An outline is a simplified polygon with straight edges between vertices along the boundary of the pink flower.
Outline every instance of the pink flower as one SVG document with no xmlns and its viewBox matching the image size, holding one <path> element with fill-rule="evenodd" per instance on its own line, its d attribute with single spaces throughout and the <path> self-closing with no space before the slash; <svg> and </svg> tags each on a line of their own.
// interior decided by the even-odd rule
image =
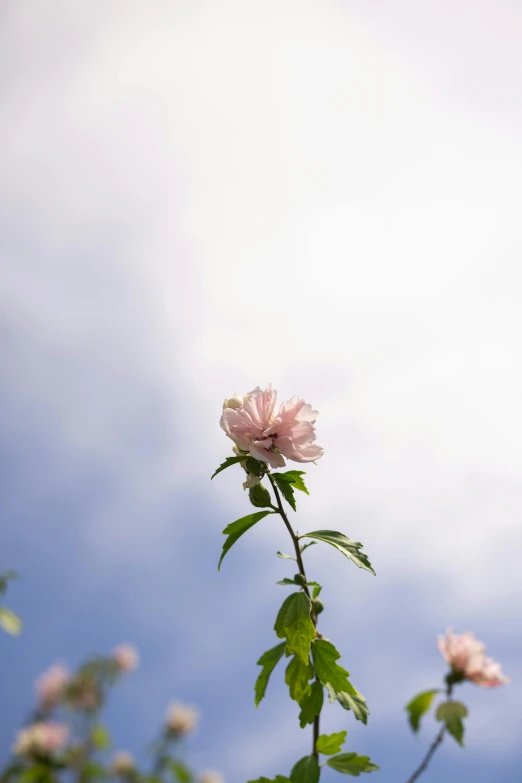
<svg viewBox="0 0 522 783">
<path fill-rule="evenodd" d="M 446 636 L 438 636 L 438 648 L 446 662 L 456 671 L 462 673 L 468 680 L 484 687 L 493 687 L 508 683 L 510 679 L 502 674 L 500 665 L 485 655 L 485 645 L 476 639 L 473 633 L 467 632 L 460 635 L 453 634 L 451 628 L 447 628 Z"/>
<path fill-rule="evenodd" d="M 13 750 L 15 754 L 19 755 L 36 754 L 48 755 L 63 749 L 68 741 L 69 735 L 69 727 L 63 724 L 48 722 L 40 722 L 31 725 L 26 728 L 19 731 L 17 737 Z"/>
<path fill-rule="evenodd" d="M 315 444 L 315 435 L 314 423 L 319 413 L 301 399 L 294 397 L 280 405 L 279 410 L 275 410 L 277 393 L 269 385 L 265 391 L 258 387 L 249 393 L 240 405 L 237 394 L 234 398 L 234 407 L 225 407 L 220 420 L 221 427 L 240 449 L 247 451 L 256 459 L 268 463 L 273 467 L 282 467 L 286 465 L 284 457 L 302 463 L 314 461 L 323 456 L 324 450 Z"/>
<path fill-rule="evenodd" d="M 120 645 L 113 649 L 112 653 L 112 657 L 120 671 L 126 673 L 134 671 L 139 666 L 139 654 L 137 649 L 133 645 L 125 643 Z"/>
<path fill-rule="evenodd" d="M 55 664 L 42 674 L 35 683 L 35 688 L 40 705 L 44 708 L 48 709 L 57 704 L 60 700 L 69 681 L 70 677 L 68 672 L 64 666 L 60 664 Z"/>
</svg>

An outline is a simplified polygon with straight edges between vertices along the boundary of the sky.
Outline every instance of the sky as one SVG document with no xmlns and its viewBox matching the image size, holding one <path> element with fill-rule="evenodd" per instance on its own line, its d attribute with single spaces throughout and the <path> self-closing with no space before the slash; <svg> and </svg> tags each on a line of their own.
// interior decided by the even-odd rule
<svg viewBox="0 0 522 783">
<path fill-rule="evenodd" d="M 436 3 L 323 0 L 149 1 L 8 0 L 0 7 L 0 346 L 3 368 L 0 401 L 1 565 L 21 572 L 8 597 L 26 625 L 19 639 L 1 635 L 0 757 L 5 758 L 17 727 L 31 706 L 35 676 L 58 659 L 74 666 L 85 655 L 131 640 L 141 649 L 142 667 L 113 694 L 108 719 L 117 745 L 141 756 L 174 698 L 199 705 L 202 726 L 185 751 L 196 768 L 219 768 L 230 783 L 288 772 L 296 759 L 309 752 L 310 731 L 302 731 L 278 670 L 259 709 L 252 704 L 257 658 L 277 641 L 271 626 L 285 590 L 274 582 L 293 572 L 274 552 L 290 548 L 285 528 L 269 517 L 247 533 L 216 572 L 225 525 L 250 511 L 239 467 L 208 480 L 232 446 L 218 426 L 223 398 L 272 382 L 282 400 L 296 393 L 320 411 L 316 437 L 326 454 L 306 472 L 311 495 L 300 500 L 295 524 L 300 531 L 331 527 L 363 543 L 378 576 L 361 571 L 329 547 L 315 546 L 306 553 L 307 572 L 325 585 L 321 624 L 372 709 L 367 728 L 333 705 L 325 713 L 325 731 L 349 730 L 347 749 L 370 754 L 383 781 L 407 780 L 437 730 L 432 719 L 414 739 L 405 720 L 404 705 L 417 691 L 438 686 L 445 671 L 434 640 L 447 626 L 476 632 L 513 681 L 489 693 L 466 684 L 460 697 L 470 707 L 465 750 L 444 742 L 423 781 L 517 782 L 522 766 L 520 745 L 522 440 L 520 436 L 522 383 L 521 251 L 522 161 L 522 7 L 509 0 L 442 0 Z"/>
</svg>

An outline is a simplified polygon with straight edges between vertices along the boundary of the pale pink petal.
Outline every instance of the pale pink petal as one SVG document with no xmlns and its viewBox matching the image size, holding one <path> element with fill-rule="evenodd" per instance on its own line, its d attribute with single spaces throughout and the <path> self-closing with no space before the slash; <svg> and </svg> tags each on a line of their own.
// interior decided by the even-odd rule
<svg viewBox="0 0 522 783">
<path fill-rule="evenodd" d="M 297 462 L 304 463 L 313 462 L 319 459 L 324 453 L 324 449 L 314 444 L 311 444 L 307 446 L 294 451 L 292 455 L 289 458 Z"/>
<path fill-rule="evenodd" d="M 451 629 L 447 629 L 445 637 L 438 637 L 438 648 L 444 658 L 456 672 L 460 672 L 471 682 L 484 687 L 494 687 L 509 682 L 509 678 L 502 674 L 500 664 L 485 656 L 485 645 L 474 637 L 472 633 L 468 632 L 458 635 L 453 634 Z"/>
</svg>

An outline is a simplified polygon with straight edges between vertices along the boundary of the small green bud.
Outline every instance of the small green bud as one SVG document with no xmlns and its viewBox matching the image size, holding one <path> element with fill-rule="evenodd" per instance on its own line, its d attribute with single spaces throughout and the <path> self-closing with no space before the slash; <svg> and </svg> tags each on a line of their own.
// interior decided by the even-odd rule
<svg viewBox="0 0 522 783">
<path fill-rule="evenodd" d="M 258 483 L 249 489 L 249 497 L 251 502 L 255 507 L 262 508 L 271 507 L 271 499 L 270 494 L 267 489 Z M 245 482 L 246 485 L 249 482 Z"/>
<path fill-rule="evenodd" d="M 316 615 L 317 615 L 323 612 L 324 608 L 324 604 L 323 603 L 320 599 L 316 598 L 313 602 L 313 609 Z"/>
<path fill-rule="evenodd" d="M 299 585 L 302 586 L 306 585 L 306 580 L 304 576 L 300 573 L 297 573 L 294 577 L 294 582 Z"/>
</svg>

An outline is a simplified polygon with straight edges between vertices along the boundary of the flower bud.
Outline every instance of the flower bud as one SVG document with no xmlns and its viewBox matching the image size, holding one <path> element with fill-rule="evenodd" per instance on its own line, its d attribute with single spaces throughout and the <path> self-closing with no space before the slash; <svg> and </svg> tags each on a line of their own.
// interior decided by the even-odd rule
<svg viewBox="0 0 522 783">
<path fill-rule="evenodd" d="M 201 775 L 200 779 L 200 783 L 224 783 L 224 779 L 222 775 L 218 772 L 214 770 L 205 770 Z"/>
<path fill-rule="evenodd" d="M 198 710 L 192 707 L 184 705 L 175 701 L 168 709 L 166 719 L 166 728 L 169 733 L 175 736 L 180 735 L 187 735 L 193 733 L 197 728 L 199 717 Z"/>
<path fill-rule="evenodd" d="M 121 673 L 128 673 L 133 671 L 139 666 L 139 654 L 137 650 L 133 645 L 125 643 L 120 645 L 113 649 L 112 653 L 112 657 Z"/>
<path fill-rule="evenodd" d="M 44 709 L 49 709 L 58 704 L 62 698 L 66 687 L 69 681 L 70 676 L 65 667 L 60 664 L 55 664 L 42 674 L 35 683 L 35 688 L 40 706 Z"/>
<path fill-rule="evenodd" d="M 304 586 L 306 583 L 306 578 L 300 573 L 299 573 L 294 576 L 294 582 L 300 586 Z"/>
<path fill-rule="evenodd" d="M 135 767 L 134 757 L 130 753 L 123 751 L 119 751 L 114 756 L 111 763 L 111 770 L 115 775 L 123 777 L 127 776 L 134 771 Z"/>
<path fill-rule="evenodd" d="M 316 598 L 313 602 L 313 609 L 316 615 L 317 615 L 323 612 L 324 608 L 324 604 L 323 603 L 320 599 Z"/>
</svg>

